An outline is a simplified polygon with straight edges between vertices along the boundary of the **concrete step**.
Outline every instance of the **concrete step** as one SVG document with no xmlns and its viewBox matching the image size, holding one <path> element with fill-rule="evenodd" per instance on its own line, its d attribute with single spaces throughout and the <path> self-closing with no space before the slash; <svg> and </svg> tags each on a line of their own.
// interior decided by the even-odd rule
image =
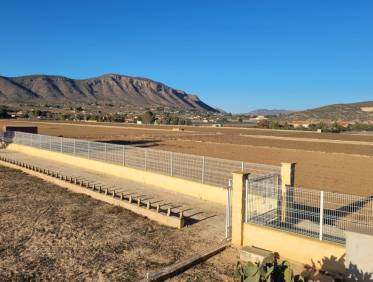
<svg viewBox="0 0 373 282">
<path fill-rule="evenodd" d="M 261 263 L 265 257 L 274 252 L 272 252 L 268 250 L 262 249 L 252 246 L 245 246 L 240 249 L 240 260 L 244 262 L 246 262 Z M 295 274 L 298 274 L 302 273 L 305 269 L 305 265 L 302 263 L 287 259 L 288 258 L 281 257 L 281 253 L 280 255 L 280 261 L 284 260 L 288 261 Z"/>
<path fill-rule="evenodd" d="M 265 257 L 272 253 L 273 252 L 271 252 L 267 250 L 261 249 L 251 246 L 246 246 L 240 249 L 240 260 L 246 262 L 257 262 L 261 263 Z"/>
</svg>

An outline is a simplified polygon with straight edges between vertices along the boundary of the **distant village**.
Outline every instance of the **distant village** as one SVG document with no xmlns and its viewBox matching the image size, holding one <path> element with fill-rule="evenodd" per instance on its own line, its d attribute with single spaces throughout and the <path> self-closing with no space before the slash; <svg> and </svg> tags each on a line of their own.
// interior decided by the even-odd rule
<svg viewBox="0 0 373 282">
<path fill-rule="evenodd" d="M 34 105 L 0 106 L 0 118 L 18 119 L 25 120 L 54 120 L 69 121 L 92 122 L 115 122 L 133 124 L 174 125 L 188 125 L 203 126 L 222 127 L 226 126 L 233 127 L 251 127 L 273 129 L 300 130 L 324 132 L 336 132 L 356 130 L 357 131 L 373 131 L 373 122 L 366 122 L 337 120 L 320 120 L 316 119 L 308 120 L 287 120 L 284 115 L 266 115 L 237 114 L 227 113 L 222 111 L 212 112 L 202 112 L 194 110 L 189 110 L 165 107 L 129 107 L 117 106 L 110 104 L 101 105 L 95 104 L 74 106 L 70 105 L 53 105 L 46 104 L 42 105 Z M 368 109 L 361 109 L 365 111 L 373 111 L 373 106 Z"/>
</svg>

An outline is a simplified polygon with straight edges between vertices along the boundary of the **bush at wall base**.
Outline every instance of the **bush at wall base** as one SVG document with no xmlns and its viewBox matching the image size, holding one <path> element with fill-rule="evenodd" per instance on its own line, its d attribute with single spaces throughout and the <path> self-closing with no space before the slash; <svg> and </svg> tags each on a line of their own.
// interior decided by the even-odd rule
<svg viewBox="0 0 373 282">
<path fill-rule="evenodd" d="M 298 275 L 294 275 L 293 271 L 287 261 L 280 261 L 279 253 L 272 253 L 264 258 L 261 263 L 255 263 L 249 262 L 243 265 L 238 261 L 237 268 L 237 274 L 240 278 L 240 282 L 304 282 L 305 280 L 302 276 Z M 307 282 L 311 282 L 310 280 Z"/>
</svg>

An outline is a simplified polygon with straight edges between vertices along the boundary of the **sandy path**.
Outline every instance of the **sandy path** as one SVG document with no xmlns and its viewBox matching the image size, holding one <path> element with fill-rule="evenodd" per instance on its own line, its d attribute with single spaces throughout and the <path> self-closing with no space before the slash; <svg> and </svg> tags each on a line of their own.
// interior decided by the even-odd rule
<svg viewBox="0 0 373 282">
<path fill-rule="evenodd" d="M 373 146 L 373 142 L 359 141 L 351 141 L 339 140 L 327 139 L 307 138 L 286 137 L 274 136 L 262 135 L 258 135 L 240 134 L 240 136 L 249 137 L 249 138 L 266 139 L 280 140 L 293 141 L 307 142 L 326 143 L 339 144 L 360 145 Z"/>
</svg>

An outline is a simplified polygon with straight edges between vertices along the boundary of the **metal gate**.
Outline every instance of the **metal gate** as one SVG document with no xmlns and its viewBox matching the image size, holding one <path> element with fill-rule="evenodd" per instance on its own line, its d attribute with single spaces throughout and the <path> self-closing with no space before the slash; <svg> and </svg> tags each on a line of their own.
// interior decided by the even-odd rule
<svg viewBox="0 0 373 282">
<path fill-rule="evenodd" d="M 245 202 L 245 222 L 248 222 L 256 218 L 265 219 L 270 221 L 275 220 L 279 213 L 281 192 L 280 188 L 281 186 L 281 179 L 280 175 L 276 174 L 271 174 L 259 177 L 247 180 L 245 184 L 245 193 L 246 197 Z"/>
<path fill-rule="evenodd" d="M 245 222 L 249 222 L 251 217 L 262 216 L 268 217 L 269 216 L 273 216 L 273 211 L 277 210 L 278 206 L 277 197 L 269 197 L 270 191 L 264 188 L 267 186 L 270 187 L 274 186 L 278 188 L 281 182 L 280 174 L 274 173 L 276 174 L 270 174 L 263 176 L 247 179 L 245 185 Z M 227 191 L 226 198 L 226 207 L 225 230 L 225 235 L 226 239 L 231 239 L 232 235 L 232 179 L 229 179 L 226 191 Z M 253 193 L 250 188 L 250 186 L 258 186 L 265 189 L 260 189 L 258 193 Z M 253 202 L 258 203 L 259 201 L 259 205 L 253 205 Z"/>
</svg>

